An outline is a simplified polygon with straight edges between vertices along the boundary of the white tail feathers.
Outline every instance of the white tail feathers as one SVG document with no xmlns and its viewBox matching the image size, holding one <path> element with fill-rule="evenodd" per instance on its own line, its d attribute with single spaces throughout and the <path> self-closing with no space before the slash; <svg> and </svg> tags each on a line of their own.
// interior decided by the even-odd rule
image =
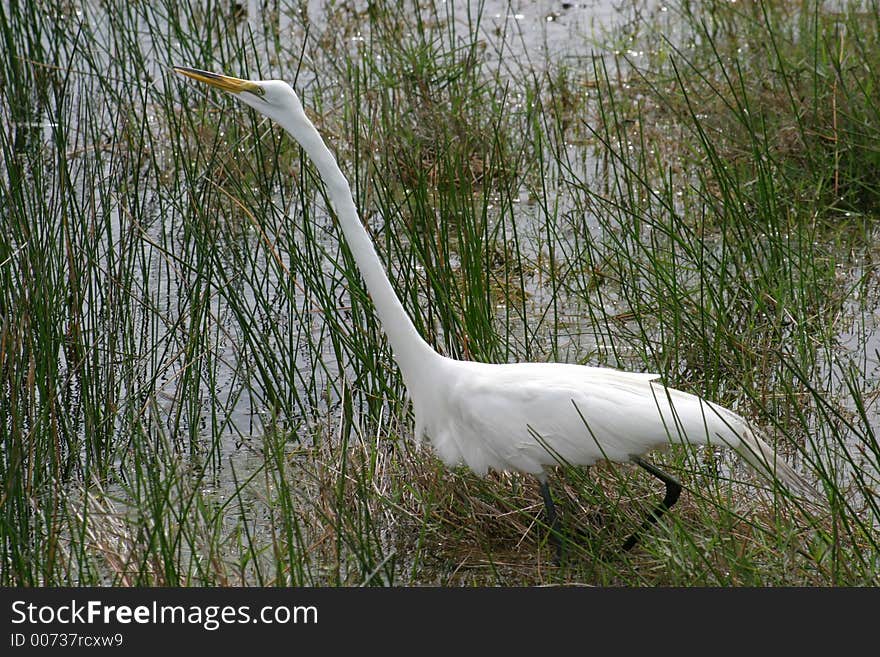
<svg viewBox="0 0 880 657">
<path fill-rule="evenodd" d="M 812 485 L 811 485 L 774 451 L 773 448 L 748 428 L 739 433 L 740 444 L 736 449 L 737 453 L 770 483 L 779 482 L 792 493 L 813 502 L 819 502 L 823 499 Z"/>
</svg>

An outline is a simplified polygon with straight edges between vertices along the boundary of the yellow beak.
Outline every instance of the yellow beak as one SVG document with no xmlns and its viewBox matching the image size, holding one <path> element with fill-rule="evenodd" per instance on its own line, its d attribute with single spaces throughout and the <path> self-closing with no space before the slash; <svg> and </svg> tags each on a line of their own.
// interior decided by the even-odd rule
<svg viewBox="0 0 880 657">
<path fill-rule="evenodd" d="M 232 93 L 250 92 L 259 96 L 263 96 L 263 90 L 257 83 L 250 81 L 187 67 L 182 67 L 174 66 L 175 72 L 220 89 Z"/>
</svg>

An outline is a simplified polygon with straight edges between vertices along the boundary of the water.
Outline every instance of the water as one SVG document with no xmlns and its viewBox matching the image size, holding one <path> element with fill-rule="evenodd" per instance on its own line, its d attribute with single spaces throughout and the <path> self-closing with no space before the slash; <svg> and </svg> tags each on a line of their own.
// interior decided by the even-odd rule
<svg viewBox="0 0 880 657">
<path fill-rule="evenodd" d="M 171 5 L 136 5 L 127 16 L 129 23 L 122 28 L 107 16 L 103 3 L 85 3 L 79 15 L 92 39 L 76 44 L 74 70 L 109 68 L 111 80 L 141 96 L 132 109 L 152 125 L 158 140 L 162 129 L 144 83 L 161 90 L 182 84 L 167 68 L 173 63 L 213 66 L 199 53 L 209 46 L 198 42 L 207 22 L 220 22 L 229 29 L 231 43 L 250 42 L 251 61 L 243 67 L 269 77 L 287 77 L 298 57 L 307 31 L 312 44 L 333 38 L 333 45 L 356 53 L 369 46 L 373 25 L 367 2 L 343 10 L 314 0 L 301 7 L 276 7 L 252 0 L 240 5 L 232 2 L 225 14 L 178 13 Z M 474 30 L 489 65 L 513 81 L 524 75 L 539 75 L 564 65 L 576 71 L 589 70 L 593 56 L 622 52 L 634 62 L 646 54 L 630 48 L 646 21 L 666 11 L 661 2 L 487 2 L 480 9 L 460 3 L 438 3 L 437 23 L 427 28 L 452 33 L 454 40 L 467 45 Z M 230 421 L 222 453 L 225 457 L 237 452 L 247 437 L 258 433 L 266 412 L 259 400 L 265 396 L 258 380 L 244 381 L 232 323 L 220 297 L 213 296 L 212 314 L 223 328 L 215 345 L 216 369 L 211 396 L 223 399 Z M 162 190 L 144 190 L 148 204 L 155 208 L 152 223 L 143 227 L 150 240 L 142 246 L 149 276 L 145 289 L 154 291 L 152 305 L 173 320 L 181 313 L 180 284 L 190 289 L 196 282 L 171 272 L 161 252 L 149 253 L 152 244 L 172 251 L 181 227 L 175 218 L 174 204 L 161 204 Z M 560 321 L 540 338 L 559 360 L 570 360 L 601 346 L 597 337 L 583 334 L 577 318 L 585 314 L 579 294 L 550 289 L 539 276 L 527 283 L 528 306 L 537 317 L 555 302 Z M 525 255 L 534 260 L 548 256 L 541 210 L 523 189 L 512 214 L 490 216 L 493 221 L 515 221 L 524 238 L 520 245 Z M 573 199 L 571 190 L 560 176 L 557 189 L 551 191 L 560 221 L 557 238 L 570 245 L 577 232 L 598 227 Z M 98 130 L 111 134 L 120 127 L 111 105 L 101 103 L 101 84 L 89 73 L 90 95 L 68 104 L 72 126 L 84 111 Z M 871 353 L 877 319 L 864 312 L 854 314 L 853 328 L 841 331 L 841 350 L 858 356 Z M 179 356 L 147 367 L 160 368 L 159 406 L 172 417 L 178 396 L 174 385 L 188 364 Z M 298 82 L 306 95 L 313 86 L 336 75 L 333 62 L 320 51 L 308 51 Z M 322 389 L 339 374 L 330 343 L 320 335 L 326 330 L 318 324 L 310 329 L 326 369 L 313 373 Z M 584 160 L 570 160 L 568 174 L 588 181 L 600 168 L 587 149 L 577 149 L 587 154 Z M 121 38 L 134 39 L 145 58 L 140 62 L 119 61 L 117 44 Z M 45 114 L 36 120 L 18 123 L 51 144 L 53 120 Z M 322 247 L 332 259 L 340 256 L 334 233 L 317 232 Z M 111 233 L 118 237 L 125 231 L 119 211 L 113 209 Z M 304 351 L 295 359 L 298 370 L 309 371 L 314 363 Z M 874 366 L 867 355 L 855 369 L 870 377 Z M 276 197 L 276 207 L 295 214 L 297 207 Z M 168 332 L 166 352 L 175 352 L 175 338 Z M 175 33 L 166 42 L 155 41 L 156 34 Z M 211 170 L 197 173 L 201 181 L 212 180 Z M 92 190 L 83 180 L 83 204 Z M 137 335 L 135 343 L 146 344 L 149 336 Z M 258 309 L 255 298 L 246 298 L 245 304 Z M 332 276 L 333 264 L 324 264 L 326 276 Z M 91 201 L 100 204 L 113 202 L 99 196 Z M 527 335 L 512 336 L 525 345 Z M 265 254 L 255 265 L 266 267 Z M 316 217 L 318 223 L 329 223 L 328 217 Z M 227 65 L 227 72 L 243 74 Z M 88 135 L 81 135 L 86 150 Z"/>
<path fill-rule="evenodd" d="M 236 107 L 233 121 L 242 131 L 194 141 L 212 150 L 182 162 L 173 132 L 197 131 L 220 121 L 228 130 L 230 105 L 210 94 L 205 117 L 184 110 L 182 96 L 200 99 L 202 93 L 168 72 L 171 64 L 199 66 L 238 75 L 292 78 L 307 34 L 310 47 L 296 81 L 312 110 L 332 114 L 339 86 L 339 50 L 368 58 L 374 24 L 367 4 L 309 2 L 302 11 L 250 0 L 208 13 L 177 14 L 173 3 L 130 3 L 127 14 L 110 16 L 102 2 L 86 2 L 71 22 L 82 21 L 87 36 L 60 47 L 58 62 L 38 62 L 35 71 L 68 64 L 73 94 L 57 106 L 41 101 L 33 115 L 21 117 L 5 101 L 0 114 L 14 130 L 22 149 L 35 142 L 52 163 L 57 129 L 63 123 L 69 137 L 64 155 L 71 161 L 75 184 L 65 191 L 85 215 L 98 217 L 81 231 L 102 233 L 100 274 L 86 284 L 91 293 L 81 300 L 85 318 L 101 318 L 112 314 L 114 299 L 103 292 L 118 285 L 119 260 L 135 259 L 138 278 L 123 292 L 137 298 L 120 367 L 136 385 L 120 384 L 113 403 L 138 407 L 148 422 L 160 424 L 195 470 L 208 461 L 210 474 L 203 482 L 203 495 L 227 501 L 244 479 L 266 465 L 262 439 L 268 429 L 289 432 L 292 448 L 340 425 L 342 392 L 355 382 L 368 389 L 364 397 L 383 395 L 358 379 L 359 365 L 339 362 L 331 333 L 368 331 L 354 320 L 343 326 L 329 326 L 322 309 L 332 307 L 334 316 L 344 317 L 349 303 L 337 265 L 343 258 L 332 220 L 320 199 L 309 199 L 308 234 L 301 223 L 303 204 L 283 181 L 300 170 L 286 137 L 278 168 L 245 199 L 248 207 L 266 209 L 254 225 L 224 193 L 243 195 L 227 178 L 238 170 L 249 172 L 270 149 L 272 130 L 265 122 L 251 124 L 248 114 Z M 491 2 L 485 2 L 479 19 L 461 3 L 439 3 L 436 22 L 427 28 L 467 47 L 474 31 L 487 69 L 510 81 L 515 112 L 529 108 L 516 82 L 526 76 L 542 77 L 566 67 L 578 92 L 585 90 L 594 55 L 604 56 L 620 77 L 628 73 L 615 52 L 637 62 L 647 54 L 633 49 L 644 22 L 666 8 L 654 2 Z M 527 326 L 509 336 L 518 357 L 528 351 L 563 361 L 589 360 L 627 367 L 630 353 L 610 352 L 602 336 L 593 333 L 584 304 L 589 295 L 582 289 L 554 289 L 543 275 L 551 247 L 575 254 L 583 234 L 599 226 L 572 186 L 608 174 L 570 130 L 559 147 L 573 154 L 566 168 L 547 172 L 549 208 L 533 189 L 516 189 L 508 210 L 494 197 L 486 210 L 490 225 L 516 224 L 522 257 L 542 264 L 525 283 Z M 861 292 L 846 303 L 837 327 L 836 344 L 817 367 L 817 376 L 840 404 L 840 415 L 877 428 L 880 379 L 880 316 L 873 303 L 880 294 L 870 270 L 854 267 L 840 272 L 847 281 L 866 281 Z M 229 280 L 202 281 L 191 258 L 201 234 L 214 230 L 241 231 L 241 249 L 255 253 L 247 265 L 265 276 L 242 281 L 235 273 L 244 261 L 228 255 Z M 292 371 L 262 373 L 254 363 L 256 350 L 239 331 L 242 318 L 261 328 L 267 349 L 282 354 Z M 334 300 L 316 299 L 296 272 L 317 262 L 325 290 L 335 290 Z M 112 351 L 98 319 L 82 327 L 97 354 Z M 217 209 L 213 225 L 192 225 L 191 204 L 205 204 Z M 206 333 L 207 354 L 188 352 L 193 325 Z M 627 312 L 626 302 L 609 289 L 605 297 L 608 314 Z M 848 387 L 869 391 L 864 410 L 854 403 Z M 60 351 L 61 373 L 74 379 L 75 363 Z M 419 277 L 418 301 L 428 304 L 429 280 Z M 374 235 L 383 236 L 383 217 L 366 217 Z M 56 47 L 51 30 L 42 35 L 47 54 Z M 501 326 L 509 309 L 501 302 L 495 308 Z M 546 235 L 548 213 L 556 217 L 553 237 Z M 1 267 L 16 257 L 23 245 L 15 245 Z M 343 155 L 351 150 L 330 130 Z M 149 139 L 123 143 L 144 130 Z M 255 152 L 252 126 L 264 147 Z M 120 170 L 132 177 L 115 187 Z M 393 263 L 392 279 L 400 269 L 413 263 Z M 852 437 L 855 452 L 863 448 L 857 436 Z M 853 467 L 870 464 L 870 453 Z M 291 276 L 298 285 L 283 289 Z M 141 167 L 126 165 L 143 157 Z M 206 29 L 219 22 L 226 30 Z M 113 158 L 96 157 L 112 149 Z M 168 114 L 182 122 L 169 125 Z"/>
</svg>

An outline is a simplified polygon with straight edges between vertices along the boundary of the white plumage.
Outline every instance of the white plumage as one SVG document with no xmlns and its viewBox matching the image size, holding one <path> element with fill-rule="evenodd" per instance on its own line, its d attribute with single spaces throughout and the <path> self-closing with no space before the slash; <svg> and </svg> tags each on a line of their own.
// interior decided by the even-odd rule
<svg viewBox="0 0 880 657">
<path fill-rule="evenodd" d="M 545 469 L 561 462 L 589 466 L 601 459 L 637 462 L 667 483 L 667 500 L 653 516 L 657 517 L 677 499 L 676 482 L 637 457 L 650 450 L 675 443 L 725 445 L 735 450 L 768 480 L 778 479 L 792 490 L 809 497 L 813 495 L 812 488 L 761 439 L 741 416 L 697 396 L 662 386 L 656 374 L 630 373 L 611 369 L 554 363 L 488 364 L 453 360 L 439 355 L 421 338 L 397 297 L 356 210 L 349 185 L 291 87 L 283 81 L 249 81 L 183 67 L 175 71 L 231 93 L 256 110 L 278 122 L 302 146 L 320 172 L 350 250 L 358 264 L 414 406 L 416 439 L 427 438 L 445 464 L 452 466 L 463 464 L 481 476 L 489 470 L 524 472 L 538 477 L 551 523 L 555 528 L 555 511 L 546 484 Z"/>
<path fill-rule="evenodd" d="M 603 459 L 625 462 L 648 451 L 677 443 L 726 446 L 734 450 L 769 479 L 773 474 L 799 493 L 809 489 L 802 479 L 757 436 L 745 420 L 733 412 L 691 394 L 663 386 L 657 374 L 624 372 L 614 369 L 555 363 L 486 364 L 439 358 L 424 369 L 434 371 L 409 387 L 416 419 L 416 437 L 429 439 L 440 458 L 450 467 L 463 464 L 480 475 L 492 470 L 525 472 L 544 480 L 546 467 L 565 463 L 589 466 Z"/>
</svg>

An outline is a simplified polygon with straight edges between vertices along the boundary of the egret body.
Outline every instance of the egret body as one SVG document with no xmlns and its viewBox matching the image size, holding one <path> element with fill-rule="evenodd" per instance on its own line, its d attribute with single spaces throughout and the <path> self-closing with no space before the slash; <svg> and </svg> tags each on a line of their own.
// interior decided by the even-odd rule
<svg viewBox="0 0 880 657">
<path fill-rule="evenodd" d="M 428 440 L 447 467 L 464 464 L 480 476 L 491 470 L 524 472 L 539 479 L 548 517 L 558 547 L 555 509 L 547 485 L 546 468 L 561 463 L 589 466 L 602 459 L 637 463 L 666 483 L 667 497 L 647 520 L 646 525 L 654 521 L 678 499 L 679 483 L 640 458 L 645 452 L 674 443 L 723 445 L 733 449 L 769 481 L 778 480 L 794 492 L 810 496 L 811 489 L 738 414 L 699 397 L 664 386 L 656 374 L 626 372 L 608 368 L 556 363 L 491 364 L 456 360 L 441 356 L 420 336 L 394 290 L 359 216 L 347 181 L 291 86 L 280 80 L 246 80 L 178 66 L 176 72 L 223 90 L 279 124 L 299 143 L 319 171 L 346 240 L 368 290 L 411 399 L 415 418 L 415 438 Z M 625 547 L 636 544 L 635 534 Z"/>
</svg>

